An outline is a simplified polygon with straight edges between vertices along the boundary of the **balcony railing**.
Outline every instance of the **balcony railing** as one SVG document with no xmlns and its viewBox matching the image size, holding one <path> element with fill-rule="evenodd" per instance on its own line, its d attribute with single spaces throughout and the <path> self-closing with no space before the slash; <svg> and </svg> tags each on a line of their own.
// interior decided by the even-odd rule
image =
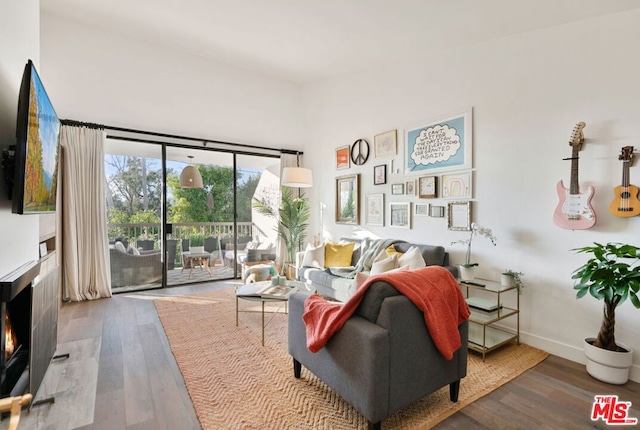
<svg viewBox="0 0 640 430">
<path fill-rule="evenodd" d="M 118 239 L 124 241 L 129 245 L 136 247 L 142 247 L 146 249 L 159 249 L 160 225 L 156 223 L 107 223 L 109 243 L 113 243 Z M 178 240 L 179 252 L 181 249 L 181 239 L 189 239 L 190 235 L 199 234 L 205 237 L 211 237 L 223 239 L 228 238 L 233 238 L 234 234 L 234 224 L 231 222 L 197 222 L 193 223 L 172 223 L 172 232 L 170 237 Z M 253 238 L 255 234 L 261 233 L 252 222 L 237 222 L 237 236 L 240 242 L 247 238 Z M 181 264 L 178 252 L 175 258 L 175 263 Z M 143 246 L 143 241 L 146 241 L 147 246 Z"/>
</svg>

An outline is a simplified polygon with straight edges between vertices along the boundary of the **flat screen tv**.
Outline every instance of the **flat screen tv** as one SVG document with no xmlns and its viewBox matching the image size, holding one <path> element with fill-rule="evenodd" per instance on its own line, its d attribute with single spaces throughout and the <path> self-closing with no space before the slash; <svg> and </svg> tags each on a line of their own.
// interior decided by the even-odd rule
<svg viewBox="0 0 640 430">
<path fill-rule="evenodd" d="M 52 105 L 33 63 L 30 59 L 25 67 L 19 94 L 16 133 L 17 139 L 15 151 L 15 158 L 12 200 L 12 212 L 19 214 L 51 213 L 56 211 L 57 174 L 60 121 Z"/>
</svg>

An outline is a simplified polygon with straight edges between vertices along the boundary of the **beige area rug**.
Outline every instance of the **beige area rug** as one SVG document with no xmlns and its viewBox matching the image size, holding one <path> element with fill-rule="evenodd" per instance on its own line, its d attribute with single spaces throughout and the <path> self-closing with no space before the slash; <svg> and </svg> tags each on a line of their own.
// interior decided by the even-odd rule
<svg viewBox="0 0 640 430">
<path fill-rule="evenodd" d="M 156 299 L 155 304 L 173 352 L 184 378 L 191 398 L 203 429 L 367 429 L 367 422 L 360 414 L 303 367 L 301 379 L 294 379 L 292 361 L 287 351 L 287 314 L 266 314 L 265 347 L 261 346 L 261 316 L 259 312 L 240 313 L 238 327 L 236 327 L 235 298 L 233 288 L 200 294 Z M 447 386 L 385 419 L 382 423 L 384 429 L 430 428 L 470 403 L 485 395 L 544 360 L 549 354 L 523 344 L 504 347 L 489 354 L 483 363 L 481 356 L 469 353 L 468 374 L 462 381 L 458 403 L 449 401 L 449 390 Z M 240 300 L 240 309 L 260 311 L 259 303 Z"/>
</svg>

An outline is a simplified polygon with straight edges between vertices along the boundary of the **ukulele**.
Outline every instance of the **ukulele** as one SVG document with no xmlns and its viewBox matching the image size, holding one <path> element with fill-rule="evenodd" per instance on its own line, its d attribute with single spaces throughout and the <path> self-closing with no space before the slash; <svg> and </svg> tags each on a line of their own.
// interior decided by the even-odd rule
<svg viewBox="0 0 640 430">
<path fill-rule="evenodd" d="M 615 197 L 610 205 L 609 209 L 612 214 L 619 217 L 630 217 L 640 215 L 640 200 L 638 199 L 639 189 L 636 185 L 630 185 L 629 178 L 629 168 L 632 163 L 634 156 L 633 154 L 634 146 L 624 146 L 618 159 L 623 161 L 622 185 L 615 187 L 614 192 Z"/>
<path fill-rule="evenodd" d="M 579 152 L 584 141 L 584 136 L 582 130 L 586 125 L 584 122 L 580 122 L 574 127 L 569 144 L 572 148 L 572 157 L 565 160 L 571 160 L 571 174 L 570 189 L 566 188 L 562 180 L 558 181 L 557 188 L 559 202 L 554 212 L 553 219 L 555 224 L 562 228 L 574 230 L 588 229 L 595 225 L 596 219 L 596 215 L 591 205 L 591 200 L 594 194 L 594 188 L 591 186 L 587 187 L 587 192 L 580 193 L 578 179 L 578 170 Z"/>
</svg>

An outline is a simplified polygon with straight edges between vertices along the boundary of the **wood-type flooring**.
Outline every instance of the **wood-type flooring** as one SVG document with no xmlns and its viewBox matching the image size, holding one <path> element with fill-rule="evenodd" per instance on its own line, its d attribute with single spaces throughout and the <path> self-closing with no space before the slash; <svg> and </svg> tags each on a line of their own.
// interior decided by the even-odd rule
<svg viewBox="0 0 640 430">
<path fill-rule="evenodd" d="M 195 285 L 114 295 L 112 299 L 63 304 L 60 311 L 58 334 L 58 354 L 69 353 L 70 358 L 52 361 L 36 400 L 53 395 L 55 403 L 35 406 L 29 411 L 23 411 L 20 429 L 98 430 L 199 429 L 199 424 L 181 375 L 170 349 L 153 303 L 155 297 L 165 295 L 182 295 L 238 285 L 239 281 Z M 601 420 L 592 423 L 590 416 L 594 396 L 614 394 L 622 401 L 631 402 L 630 417 L 640 418 L 640 383 L 630 382 L 623 386 L 608 385 L 590 377 L 582 365 L 551 355 L 547 360 L 514 380 L 464 408 L 435 427 L 439 430 L 450 429 L 555 429 L 610 428 Z M 230 422 L 229 428 L 242 428 Z"/>
</svg>

